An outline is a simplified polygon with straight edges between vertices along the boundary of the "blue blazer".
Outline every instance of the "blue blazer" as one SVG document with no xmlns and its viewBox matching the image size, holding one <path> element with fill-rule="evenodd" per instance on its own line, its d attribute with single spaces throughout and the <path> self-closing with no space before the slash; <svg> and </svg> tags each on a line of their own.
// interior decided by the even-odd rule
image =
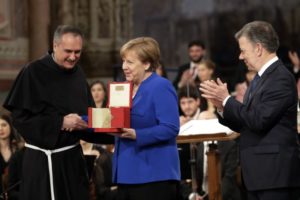
<svg viewBox="0 0 300 200">
<path fill-rule="evenodd" d="M 247 90 L 244 100 L 246 100 L 243 104 L 239 103 L 231 96 L 224 107 L 223 118 L 218 118 L 222 123 L 228 126 L 232 129 L 240 133 L 240 159 L 243 178 L 247 189 L 251 191 L 290 187 L 300 187 L 300 156 L 297 129 L 297 106 L 298 100 L 295 80 L 293 76 L 280 61 L 275 61 L 263 74 L 256 86 L 251 99 L 247 101 L 249 92 Z"/>
<path fill-rule="evenodd" d="M 179 130 L 179 121 L 178 102 L 176 93 L 171 83 L 166 79 L 159 76 L 153 72 L 152 75 L 142 82 L 133 100 L 131 112 L 131 128 L 135 129 L 137 138 L 133 140 L 116 137 L 115 146 L 115 150 L 113 160 L 113 182 L 120 184 L 138 184 L 158 181 L 173 180 L 180 180 L 180 174 L 179 159 L 176 140 Z"/>
</svg>

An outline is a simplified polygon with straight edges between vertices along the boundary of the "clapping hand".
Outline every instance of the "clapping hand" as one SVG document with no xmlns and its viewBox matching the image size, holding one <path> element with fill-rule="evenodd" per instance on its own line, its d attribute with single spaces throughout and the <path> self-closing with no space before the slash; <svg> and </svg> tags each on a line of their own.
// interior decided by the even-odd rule
<svg viewBox="0 0 300 200">
<path fill-rule="evenodd" d="M 178 87 L 180 88 L 184 86 L 189 84 L 193 84 L 194 83 L 193 74 L 189 71 L 191 70 L 188 70 L 184 71 L 182 75 L 179 84 L 178 82 Z"/>
<path fill-rule="evenodd" d="M 207 99 L 211 101 L 218 109 L 222 110 L 223 108 L 222 103 L 226 98 L 229 94 L 227 87 L 227 83 L 223 83 L 218 77 L 217 81 L 209 80 L 204 82 L 200 84 L 200 89 L 203 93 L 202 96 Z"/>
<path fill-rule="evenodd" d="M 300 67 L 300 60 L 298 55 L 297 52 L 293 51 L 289 51 L 288 54 L 289 58 L 294 66 L 295 67 L 299 69 Z"/>
</svg>

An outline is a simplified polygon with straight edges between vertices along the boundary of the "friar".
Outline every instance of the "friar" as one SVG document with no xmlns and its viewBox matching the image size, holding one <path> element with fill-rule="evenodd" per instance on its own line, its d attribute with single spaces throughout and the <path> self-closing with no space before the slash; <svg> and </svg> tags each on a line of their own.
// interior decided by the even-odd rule
<svg viewBox="0 0 300 200">
<path fill-rule="evenodd" d="M 3 106 L 11 112 L 14 120 L 14 125 L 23 137 L 25 141 L 26 148 L 23 159 L 22 174 L 19 200 L 85 200 L 89 199 L 88 182 L 88 176 L 82 150 L 79 144 L 79 140 L 83 139 L 90 142 L 105 143 L 111 143 L 113 139 L 111 136 L 104 134 L 95 134 L 87 131 L 87 123 L 83 120 L 81 116 L 86 115 L 89 106 L 94 106 L 94 104 L 82 68 L 77 64 L 81 56 L 83 44 L 83 34 L 78 28 L 66 25 L 61 25 L 56 29 L 53 39 L 53 50 L 48 52 L 48 54 L 26 65 L 19 73 L 5 101 Z"/>
</svg>

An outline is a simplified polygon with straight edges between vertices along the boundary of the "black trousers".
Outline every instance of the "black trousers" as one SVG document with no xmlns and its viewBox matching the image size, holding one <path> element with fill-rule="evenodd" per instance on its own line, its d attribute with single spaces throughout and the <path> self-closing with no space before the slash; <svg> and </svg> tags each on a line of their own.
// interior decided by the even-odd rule
<svg viewBox="0 0 300 200">
<path fill-rule="evenodd" d="M 142 184 L 118 184 L 117 200 L 177 200 L 178 198 L 178 187 L 179 183 L 176 181 L 163 181 L 159 182 L 155 182 Z"/>
<path fill-rule="evenodd" d="M 256 191 L 248 191 L 247 200 L 300 200 L 300 188 L 283 188 L 281 189 L 275 189 Z"/>
</svg>

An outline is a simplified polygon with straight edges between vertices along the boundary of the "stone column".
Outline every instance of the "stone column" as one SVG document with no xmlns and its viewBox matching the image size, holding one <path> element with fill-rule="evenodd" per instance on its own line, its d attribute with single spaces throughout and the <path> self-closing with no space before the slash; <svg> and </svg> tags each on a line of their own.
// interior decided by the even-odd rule
<svg viewBox="0 0 300 200">
<path fill-rule="evenodd" d="M 72 2 L 69 0 L 61 0 L 60 2 L 61 6 L 61 10 L 62 12 L 60 17 L 61 17 L 62 24 L 68 25 L 73 24 L 73 21 L 74 19 L 72 15 L 72 8 L 77 7 L 75 6 L 73 7 L 74 2 L 75 3 L 79 3 L 76 1 L 72 1 Z"/>
<path fill-rule="evenodd" d="M 99 1 L 97 0 L 91 0 L 90 3 L 90 21 L 91 19 L 90 35 L 91 41 L 96 41 L 98 38 L 98 32 L 99 28 L 98 19 L 97 9 L 99 5 Z"/>
<path fill-rule="evenodd" d="M 121 39 L 121 22 L 120 18 L 121 12 L 120 6 L 121 8 L 120 4 L 121 4 L 120 0 L 116 0 L 115 9 L 115 39 L 118 43 L 120 39 L 121 41 L 120 37 Z"/>
<path fill-rule="evenodd" d="M 31 61 L 40 57 L 45 54 L 50 47 L 49 46 L 49 41 L 51 41 L 49 37 L 50 11 L 50 0 L 29 0 L 29 7 L 28 5 L 29 13 L 29 61 Z"/>
<path fill-rule="evenodd" d="M 115 35 L 117 43 L 117 48 L 127 40 L 131 37 L 132 23 L 132 1 L 130 0 L 116 0 L 115 13 L 116 13 L 115 18 L 116 18 L 115 23 Z"/>
</svg>

